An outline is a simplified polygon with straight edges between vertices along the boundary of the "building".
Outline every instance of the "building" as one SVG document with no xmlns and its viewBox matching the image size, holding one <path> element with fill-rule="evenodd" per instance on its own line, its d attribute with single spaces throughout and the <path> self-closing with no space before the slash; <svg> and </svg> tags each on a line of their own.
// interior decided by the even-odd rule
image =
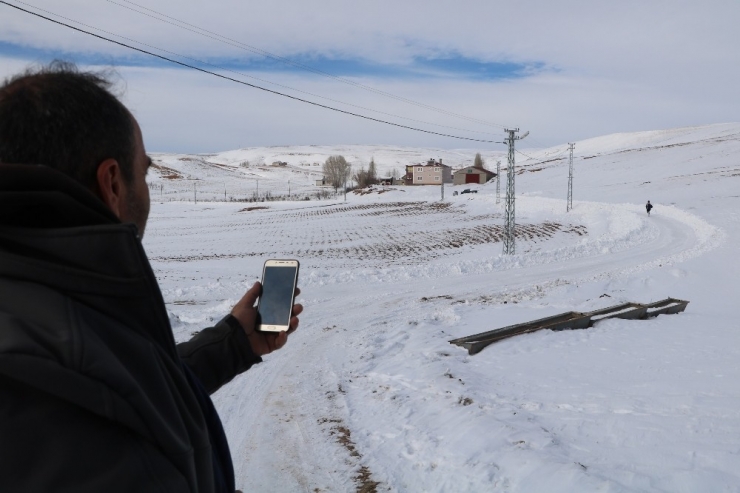
<svg viewBox="0 0 740 493">
<path fill-rule="evenodd" d="M 496 173 L 490 171 L 480 167 L 470 166 L 454 172 L 453 183 L 454 185 L 473 184 L 483 184 L 496 177 Z"/>
<path fill-rule="evenodd" d="M 419 164 L 406 166 L 406 173 L 404 180 L 406 185 L 440 185 L 443 183 L 452 183 L 452 167 L 442 164 L 441 158 L 438 163 L 434 159 L 430 159 L 425 165 Z"/>
</svg>

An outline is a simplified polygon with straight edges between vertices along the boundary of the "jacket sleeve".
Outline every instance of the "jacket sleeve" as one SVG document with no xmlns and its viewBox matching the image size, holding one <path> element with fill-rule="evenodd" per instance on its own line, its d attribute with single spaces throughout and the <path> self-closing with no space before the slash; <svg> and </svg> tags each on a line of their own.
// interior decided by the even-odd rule
<svg viewBox="0 0 740 493">
<path fill-rule="evenodd" d="M 177 345 L 177 350 L 181 359 L 199 379 L 210 395 L 239 374 L 249 369 L 253 364 L 261 362 L 262 358 L 253 353 L 247 337 L 239 322 L 232 315 L 228 315 L 213 327 L 202 330 L 190 340 Z"/>
</svg>

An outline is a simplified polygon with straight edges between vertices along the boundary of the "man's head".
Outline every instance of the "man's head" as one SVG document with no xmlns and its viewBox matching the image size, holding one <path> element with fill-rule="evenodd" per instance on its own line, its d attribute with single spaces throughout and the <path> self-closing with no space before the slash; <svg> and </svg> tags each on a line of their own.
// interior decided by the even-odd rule
<svg viewBox="0 0 740 493">
<path fill-rule="evenodd" d="M 79 71 L 74 65 L 62 62 L 54 62 L 47 67 L 23 73 L 6 80 L 0 87 L 0 163 L 41 164 L 54 168 L 71 177 L 94 193 L 124 222 L 133 222 L 143 234 L 149 211 L 149 195 L 145 177 L 150 161 L 145 152 L 139 127 L 132 115 L 111 92 L 112 83 L 105 74 Z"/>
</svg>

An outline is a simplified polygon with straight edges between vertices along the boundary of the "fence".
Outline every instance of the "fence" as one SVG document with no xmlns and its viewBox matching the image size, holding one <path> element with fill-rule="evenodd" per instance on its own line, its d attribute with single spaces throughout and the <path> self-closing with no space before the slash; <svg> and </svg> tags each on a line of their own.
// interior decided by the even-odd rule
<svg viewBox="0 0 740 493">
<path fill-rule="evenodd" d="M 152 200 L 163 202 L 179 201 L 184 202 L 255 202 L 278 201 L 300 201 L 328 199 L 338 196 L 333 189 L 301 186 L 291 189 L 290 184 L 276 183 L 264 184 L 261 190 L 258 183 L 231 183 L 200 180 L 173 180 L 171 181 L 157 181 L 148 184 Z"/>
</svg>

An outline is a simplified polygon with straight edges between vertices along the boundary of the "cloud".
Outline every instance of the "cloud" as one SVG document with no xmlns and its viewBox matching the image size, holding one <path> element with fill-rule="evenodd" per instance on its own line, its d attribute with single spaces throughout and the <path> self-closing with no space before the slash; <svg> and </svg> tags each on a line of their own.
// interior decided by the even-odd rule
<svg viewBox="0 0 740 493">
<path fill-rule="evenodd" d="M 700 5 L 682 0 L 642 2 L 528 1 L 510 3 L 483 1 L 345 1 L 197 2 L 192 0 L 156 2 L 157 11 L 192 24 L 179 29 L 172 18 L 156 19 L 148 4 L 116 0 L 98 2 L 31 0 L 30 4 L 84 24 L 263 79 L 238 78 L 331 106 L 424 129 L 476 138 L 501 137 L 501 127 L 482 125 L 475 119 L 532 130 L 532 138 L 544 146 L 610 133 L 740 120 L 734 98 L 740 79 L 740 36 L 733 24 L 740 16 L 740 4 L 735 1 L 712 1 Z M 117 64 L 129 87 L 126 100 L 140 120 L 150 149 L 166 151 L 213 151 L 257 145 L 362 143 L 471 148 L 471 143 L 400 129 L 341 115 L 204 75 L 179 69 L 0 5 L 0 75 L 12 74 L 27 62 L 66 57 L 88 66 Z M 283 66 L 258 55 L 260 49 L 373 88 L 372 92 L 319 75 Z M 446 110 L 443 114 L 378 95 L 377 90 Z M 474 121 L 451 117 L 449 112 L 468 116 Z"/>
</svg>

